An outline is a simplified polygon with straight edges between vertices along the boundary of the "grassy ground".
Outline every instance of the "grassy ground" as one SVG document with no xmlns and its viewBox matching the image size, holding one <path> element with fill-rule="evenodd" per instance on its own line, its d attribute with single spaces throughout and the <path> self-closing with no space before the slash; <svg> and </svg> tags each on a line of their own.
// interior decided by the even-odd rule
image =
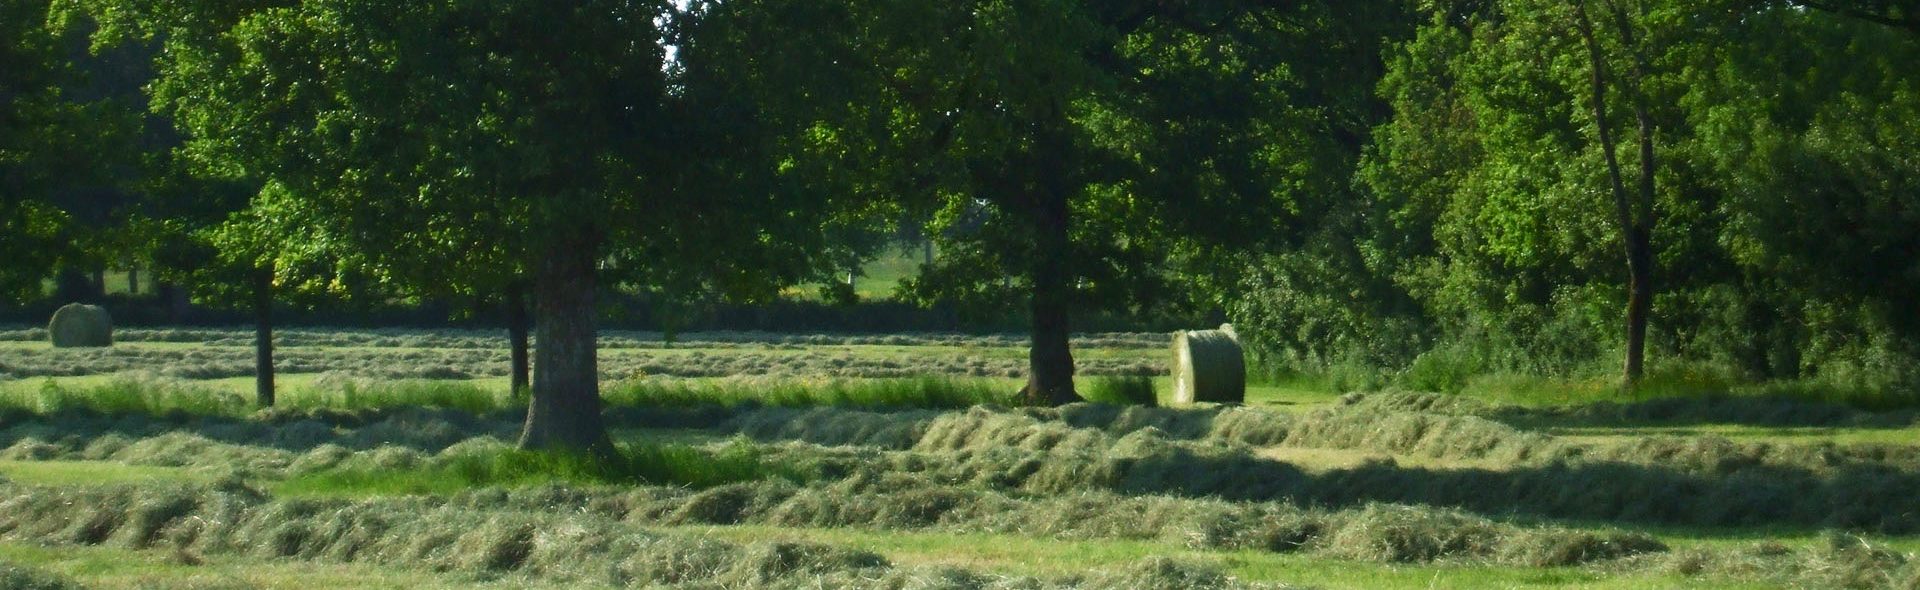
<svg viewBox="0 0 1920 590">
<path fill-rule="evenodd" d="M 1920 421 L 1912 411 L 1873 411 L 1780 399 L 1761 392 L 1674 390 L 1633 400 L 1580 385 L 1507 380 L 1461 396 L 1344 392 L 1310 379 L 1255 384 L 1243 408 L 1145 409 L 1083 404 L 1058 410 L 1009 409 L 1023 349 L 1017 338 L 942 335 L 810 336 L 708 333 L 667 344 L 648 334 L 611 334 L 603 360 L 666 369 L 608 378 L 605 389 L 620 456 L 611 460 L 513 451 L 520 404 L 496 370 L 498 334 L 453 331 L 289 332 L 282 343 L 282 409 L 259 413 L 248 405 L 253 379 L 218 369 L 250 352 L 242 330 L 137 331 L 110 353 L 52 352 L 22 329 L 0 332 L 0 371 L 30 375 L 0 382 L 0 561 L 93 587 L 598 587 L 667 580 L 741 588 L 802 586 L 1200 588 L 1285 584 L 1328 588 L 1920 588 L 1920 514 L 1907 499 L 1920 487 Z M 1165 353 L 1158 335 L 1088 335 L 1077 344 L 1082 389 L 1119 401 L 1149 389 L 1165 400 L 1169 378 L 1106 369 L 1156 367 Z M 462 378 L 417 378 L 424 367 L 444 367 Z"/>
</svg>

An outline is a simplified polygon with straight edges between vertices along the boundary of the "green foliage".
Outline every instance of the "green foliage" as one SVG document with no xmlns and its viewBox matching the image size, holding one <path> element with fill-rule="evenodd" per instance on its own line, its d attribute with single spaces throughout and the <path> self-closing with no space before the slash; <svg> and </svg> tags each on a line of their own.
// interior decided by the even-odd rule
<svg viewBox="0 0 1920 590">
<path fill-rule="evenodd" d="M 1426 25 L 1389 49 L 1378 95 L 1391 106 L 1391 117 L 1376 127 L 1354 177 L 1361 197 L 1348 214 L 1320 216 L 1318 230 L 1296 249 L 1252 258 L 1229 312 L 1267 371 L 1325 374 L 1340 362 L 1377 366 L 1403 386 L 1444 391 L 1471 389 L 1476 375 L 1531 375 L 1583 382 L 1612 371 L 1623 344 L 1624 269 L 1590 111 L 1590 71 L 1569 4 L 1515 1 L 1425 7 Z M 1610 63 L 1614 128 L 1632 130 L 1630 102 L 1637 92 L 1648 99 L 1662 159 L 1655 205 L 1660 216 L 1650 356 L 1672 366 L 1710 367 L 1716 383 L 1798 383 L 1865 403 L 1910 398 L 1919 390 L 1914 314 L 1891 311 L 1914 299 L 1912 260 L 1886 258 L 1913 249 L 1912 187 L 1911 132 L 1891 119 L 1911 119 L 1920 42 L 1910 33 L 1843 13 L 1766 4 L 1624 1 L 1587 4 L 1601 19 L 1601 52 Z M 1617 5 L 1652 64 L 1644 80 L 1628 67 L 1630 49 L 1609 19 Z M 1636 150 L 1620 149 L 1624 168 L 1638 166 Z M 1652 374 L 1650 387 L 1672 378 Z"/>
</svg>

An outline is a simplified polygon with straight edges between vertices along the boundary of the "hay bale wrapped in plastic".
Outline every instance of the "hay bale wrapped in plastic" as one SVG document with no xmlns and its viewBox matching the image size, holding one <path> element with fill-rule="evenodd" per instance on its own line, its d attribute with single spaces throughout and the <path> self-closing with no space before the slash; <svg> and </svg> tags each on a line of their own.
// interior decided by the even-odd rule
<svg viewBox="0 0 1920 590">
<path fill-rule="evenodd" d="M 1189 404 L 1197 402 L 1230 403 L 1243 403 L 1245 399 L 1245 364 L 1243 352 L 1234 333 L 1224 330 L 1177 331 L 1174 336 L 1172 371 L 1174 382 L 1174 404 Z"/>
<path fill-rule="evenodd" d="M 112 345 L 112 324 L 108 312 L 100 306 L 72 303 L 59 308 L 52 316 L 48 329 L 52 345 L 59 348 L 72 347 L 107 347 Z"/>
</svg>

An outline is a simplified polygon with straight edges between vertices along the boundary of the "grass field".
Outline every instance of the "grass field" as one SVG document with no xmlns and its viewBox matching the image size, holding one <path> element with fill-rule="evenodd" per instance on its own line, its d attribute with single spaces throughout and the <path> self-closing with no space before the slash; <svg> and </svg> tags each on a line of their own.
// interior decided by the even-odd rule
<svg viewBox="0 0 1920 590">
<path fill-rule="evenodd" d="M 281 335 L 281 408 L 252 409 L 244 330 L 123 330 L 114 349 L 80 352 L 48 349 L 30 327 L 0 333 L 0 483 L 0 588 L 506 587 L 887 588 L 1920 588 L 1920 421 L 1912 411 L 1871 411 L 1745 394 L 1602 401 L 1330 390 L 1308 381 L 1255 385 L 1245 406 L 1168 408 L 1092 403 L 1047 410 L 1011 407 L 1025 343 L 1013 336 L 689 334 L 668 345 L 652 333 L 612 333 L 605 340 L 607 412 L 621 455 L 596 459 L 513 450 L 524 401 L 507 393 L 501 336 L 487 332 L 290 330 Z M 1098 333 L 1075 340 L 1083 390 L 1117 401 L 1148 383 L 1165 395 L 1163 335 Z"/>
</svg>

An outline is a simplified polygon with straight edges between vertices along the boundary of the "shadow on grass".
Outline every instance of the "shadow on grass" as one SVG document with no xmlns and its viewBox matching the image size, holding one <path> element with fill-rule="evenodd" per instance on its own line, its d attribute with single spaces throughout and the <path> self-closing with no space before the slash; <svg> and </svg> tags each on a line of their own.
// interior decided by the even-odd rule
<svg viewBox="0 0 1920 590">
<path fill-rule="evenodd" d="M 1481 416 L 1530 429 L 1557 427 L 1603 427 L 1731 425 L 1785 427 L 1839 427 L 1859 429 L 1900 429 L 1920 424 L 1920 411 L 1911 408 L 1871 411 L 1844 405 L 1782 396 L 1701 395 L 1618 402 L 1606 401 L 1570 406 L 1535 408 L 1505 406 L 1486 410 Z"/>
</svg>

